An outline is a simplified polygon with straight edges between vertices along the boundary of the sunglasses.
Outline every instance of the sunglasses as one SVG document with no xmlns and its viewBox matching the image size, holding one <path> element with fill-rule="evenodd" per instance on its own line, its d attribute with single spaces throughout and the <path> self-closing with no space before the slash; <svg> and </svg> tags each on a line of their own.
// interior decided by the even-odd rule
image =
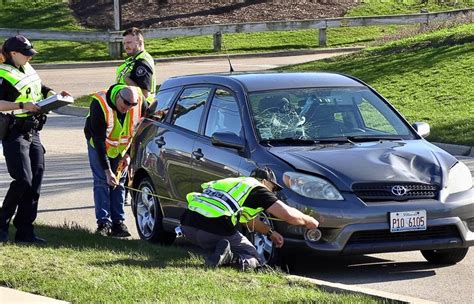
<svg viewBox="0 0 474 304">
<path fill-rule="evenodd" d="M 121 92 L 119 92 L 119 95 L 123 101 L 125 105 L 129 106 L 133 106 L 132 107 L 137 105 L 139 103 L 133 103 L 127 100 L 122 96 Z"/>
</svg>

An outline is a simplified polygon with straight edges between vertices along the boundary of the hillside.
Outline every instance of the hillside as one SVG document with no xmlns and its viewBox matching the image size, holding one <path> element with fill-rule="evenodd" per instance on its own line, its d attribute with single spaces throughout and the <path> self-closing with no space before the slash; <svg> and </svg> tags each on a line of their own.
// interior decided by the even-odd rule
<svg viewBox="0 0 474 304">
<path fill-rule="evenodd" d="M 469 145 L 474 145 L 474 87 L 471 82 L 474 74 L 474 24 L 471 23 L 428 33 L 392 42 L 383 46 L 368 49 L 358 54 L 303 64 L 285 68 L 285 70 L 310 71 L 335 71 L 355 76 L 368 83 L 389 100 L 410 122 L 423 121 L 430 123 L 432 130 L 429 140 Z"/>
<path fill-rule="evenodd" d="M 284 3 L 274 3 L 270 1 L 257 0 L 231 4 L 222 4 L 217 1 L 206 3 L 194 3 L 190 1 L 184 4 L 162 4 L 158 1 L 128 0 L 130 1 L 122 1 L 122 18 L 123 28 L 134 26 L 146 28 L 186 26 L 212 24 L 240 23 L 279 20 L 295 20 L 334 17 L 341 17 L 351 8 L 356 5 L 353 1 L 344 1 L 334 4 L 325 4 L 314 1 L 288 1 Z M 104 29 L 113 28 L 113 4 L 99 4 L 101 1 L 89 0 L 82 0 L 78 3 L 70 6 L 76 17 L 83 26 Z"/>
</svg>

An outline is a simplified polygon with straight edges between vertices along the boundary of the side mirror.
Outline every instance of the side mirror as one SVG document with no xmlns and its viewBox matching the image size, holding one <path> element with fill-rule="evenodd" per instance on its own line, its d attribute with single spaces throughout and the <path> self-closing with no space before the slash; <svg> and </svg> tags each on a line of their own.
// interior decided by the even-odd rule
<svg viewBox="0 0 474 304">
<path fill-rule="evenodd" d="M 415 122 L 412 126 L 415 130 L 421 137 L 426 138 L 430 133 L 430 127 L 428 123 L 422 122 Z"/>
<path fill-rule="evenodd" d="M 222 147 L 226 147 L 236 149 L 240 151 L 244 150 L 245 145 L 243 139 L 237 135 L 233 133 L 229 132 L 217 132 L 212 135 L 212 136 L 211 140 L 213 145 Z"/>
</svg>

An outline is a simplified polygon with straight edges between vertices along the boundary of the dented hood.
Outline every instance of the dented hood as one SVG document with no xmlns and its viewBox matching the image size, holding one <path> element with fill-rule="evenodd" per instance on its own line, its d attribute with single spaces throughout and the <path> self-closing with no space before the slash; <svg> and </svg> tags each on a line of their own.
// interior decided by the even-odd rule
<svg viewBox="0 0 474 304">
<path fill-rule="evenodd" d="M 342 189 L 349 190 L 353 182 L 402 182 L 436 184 L 441 186 L 448 181 L 443 180 L 443 176 L 447 176 L 448 171 L 457 161 L 453 156 L 424 140 L 410 140 L 406 141 L 382 141 L 351 144 L 337 144 L 308 146 L 276 147 L 270 148 L 270 152 L 298 170 L 325 176 Z"/>
</svg>

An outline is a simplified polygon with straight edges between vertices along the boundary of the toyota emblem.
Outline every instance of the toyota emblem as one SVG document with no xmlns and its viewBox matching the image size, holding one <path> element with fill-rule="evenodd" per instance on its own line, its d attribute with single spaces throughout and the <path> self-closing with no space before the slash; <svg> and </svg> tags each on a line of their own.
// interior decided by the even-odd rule
<svg viewBox="0 0 474 304">
<path fill-rule="evenodd" d="M 394 195 L 398 196 L 402 196 L 406 195 L 408 191 L 406 187 L 404 186 L 398 185 L 396 185 L 392 187 L 391 191 Z"/>
</svg>

